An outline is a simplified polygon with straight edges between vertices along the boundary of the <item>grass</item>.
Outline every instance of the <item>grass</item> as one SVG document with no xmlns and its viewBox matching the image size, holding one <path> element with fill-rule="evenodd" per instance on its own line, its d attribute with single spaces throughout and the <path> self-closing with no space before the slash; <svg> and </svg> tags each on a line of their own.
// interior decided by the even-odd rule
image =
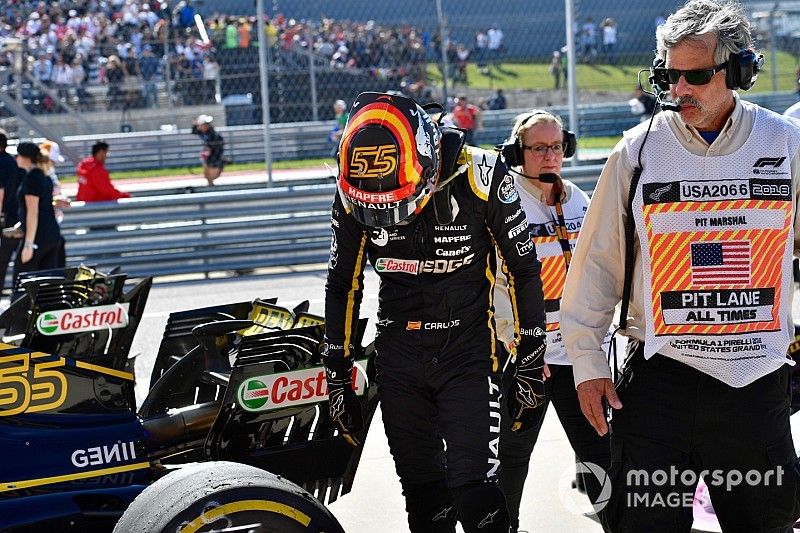
<svg viewBox="0 0 800 533">
<path fill-rule="evenodd" d="M 475 89 L 505 89 L 547 90 L 553 88 L 553 79 L 548 70 L 549 64 L 529 62 L 504 63 L 500 69 L 492 68 L 488 75 L 480 73 L 475 64 L 470 63 L 467 68 L 468 87 Z M 576 76 L 579 90 L 598 91 L 633 92 L 639 70 L 649 66 L 643 57 L 641 65 L 578 64 L 576 68 Z M 798 59 L 789 52 L 777 52 L 777 91 L 793 91 L 797 89 L 797 75 Z M 133 171 L 113 172 L 112 179 L 118 180 L 187 175 L 202 176 L 202 168 L 198 166 Z M 273 169 L 324 168 L 325 163 L 335 168 L 334 158 L 314 158 L 308 159 L 273 161 Z M 579 138 L 579 149 L 611 149 L 620 137 Z M 758 82 L 751 92 L 772 92 L 771 55 L 767 52 L 764 71 L 760 74 Z M 265 170 L 265 163 L 244 163 L 227 165 L 226 172 Z M 436 64 L 430 63 L 427 67 L 429 82 L 433 84 L 441 84 L 441 75 Z M 76 182 L 76 175 L 68 175 L 61 178 L 62 183 Z M 450 88 L 454 95 L 464 85 L 459 83 Z M 493 148 L 490 144 L 483 148 Z"/>
<path fill-rule="evenodd" d="M 111 177 L 115 181 L 133 179 L 178 176 L 190 174 L 202 177 L 202 167 L 197 166 L 193 167 L 184 167 L 113 172 Z M 312 158 L 308 159 L 275 161 L 272 168 L 276 170 L 283 169 L 324 168 L 325 163 L 335 169 L 336 163 L 335 158 Z M 584 149 L 611 149 L 618 141 L 620 137 L 590 137 L 579 139 L 578 146 Z M 256 171 L 265 170 L 265 163 L 243 163 L 239 164 L 232 164 L 225 167 L 225 172 L 244 171 Z M 62 183 L 74 183 L 78 178 L 74 175 L 67 175 L 59 178 Z M 487 144 L 480 147 L 487 149 L 492 149 L 493 145 Z"/>
<path fill-rule="evenodd" d="M 203 175 L 202 167 L 198 166 L 126 171 L 112 172 L 111 178 L 115 181 L 120 180 L 189 175 L 195 175 L 199 177 Z M 325 163 L 331 166 L 336 166 L 335 158 L 314 158 L 306 159 L 273 161 L 273 170 L 288 169 L 323 168 Z M 257 162 L 253 163 L 245 163 L 233 164 L 225 166 L 225 172 L 244 171 L 266 171 L 265 163 Z M 77 176 L 73 174 L 58 178 L 62 183 L 73 183 L 77 181 Z"/>
<path fill-rule="evenodd" d="M 512 90 L 517 89 L 544 90 L 553 88 L 553 76 L 548 72 L 549 64 L 530 62 L 503 63 L 500 69 L 492 68 L 488 75 L 480 73 L 475 64 L 470 62 L 467 67 L 467 87 L 474 89 L 495 89 Z M 614 91 L 633 92 L 637 82 L 637 75 L 640 69 L 649 67 L 649 59 L 642 59 L 641 65 L 580 64 L 576 66 L 576 78 L 579 90 Z M 797 73 L 798 59 L 790 53 L 779 51 L 777 55 L 777 91 L 791 91 L 797 88 Z M 772 92 L 771 54 L 765 53 L 765 69 L 760 73 L 758 82 L 751 91 L 755 92 Z M 428 63 L 427 73 L 431 82 L 437 84 L 441 83 L 441 74 L 436 64 Z M 450 89 L 455 93 L 463 84 L 459 83 Z M 642 75 L 644 83 L 647 75 Z"/>
</svg>

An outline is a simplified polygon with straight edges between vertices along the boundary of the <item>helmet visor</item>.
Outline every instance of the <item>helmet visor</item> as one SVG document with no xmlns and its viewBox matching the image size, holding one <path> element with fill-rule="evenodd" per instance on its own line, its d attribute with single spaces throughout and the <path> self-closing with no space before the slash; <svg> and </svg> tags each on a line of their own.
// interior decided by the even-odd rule
<svg viewBox="0 0 800 533">
<path fill-rule="evenodd" d="M 338 188 L 341 200 L 351 215 L 364 225 L 377 228 L 393 226 L 411 218 L 421 209 L 433 190 L 432 186 L 425 186 L 415 190 L 412 183 L 409 191 L 407 186 L 398 190 L 387 193 L 372 193 L 355 188 L 344 179 L 340 178 Z"/>
</svg>

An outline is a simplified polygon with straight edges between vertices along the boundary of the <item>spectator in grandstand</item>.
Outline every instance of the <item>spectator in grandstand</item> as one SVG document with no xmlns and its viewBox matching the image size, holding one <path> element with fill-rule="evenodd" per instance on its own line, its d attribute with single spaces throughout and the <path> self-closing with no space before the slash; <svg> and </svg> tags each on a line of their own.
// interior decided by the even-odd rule
<svg viewBox="0 0 800 533">
<path fill-rule="evenodd" d="M 239 48 L 249 48 L 251 41 L 251 26 L 246 18 L 242 17 L 238 20 L 237 28 L 237 32 L 238 44 Z"/>
<path fill-rule="evenodd" d="M 143 84 L 143 94 L 146 104 L 150 107 L 156 107 L 158 102 L 157 86 L 158 74 L 160 66 L 160 62 L 153 52 L 152 46 L 148 44 L 143 47 L 142 57 L 139 62 L 139 67 Z"/>
<path fill-rule="evenodd" d="M 473 143 L 474 131 L 481 128 L 481 110 L 476 106 L 468 102 L 467 96 L 461 95 L 456 98 L 455 105 L 451 113 L 454 122 L 457 126 L 465 131 L 465 142 L 471 146 Z"/>
<path fill-rule="evenodd" d="M 83 110 L 87 108 L 89 96 L 87 92 L 86 87 L 88 77 L 83 62 L 83 57 L 79 54 L 72 59 L 72 83 L 76 90 L 76 94 L 79 108 Z"/>
<path fill-rule="evenodd" d="M 551 61 L 549 68 L 549 73 L 553 76 L 554 80 L 554 89 L 560 89 L 561 85 L 562 66 L 561 63 L 561 54 L 558 50 L 554 50 L 552 54 Z"/>
<path fill-rule="evenodd" d="M 107 101 L 107 109 L 112 110 L 121 109 L 124 97 L 123 88 L 125 81 L 125 73 L 120 60 L 118 56 L 113 55 L 108 58 L 105 66 L 103 75 L 108 86 Z"/>
<path fill-rule="evenodd" d="M 507 106 L 507 102 L 502 89 L 497 89 L 496 93 L 491 97 L 487 99 L 484 106 L 480 106 L 484 109 L 489 110 L 499 110 L 506 109 Z"/>
<path fill-rule="evenodd" d="M 336 100 L 333 105 L 335 125 L 329 135 L 329 142 L 331 145 L 331 156 L 335 157 L 338 152 L 339 143 L 349 117 L 346 104 L 344 100 Z"/>
<path fill-rule="evenodd" d="M 13 280 L 19 273 L 56 268 L 59 258 L 59 246 L 61 235 L 55 216 L 53 204 L 53 183 L 44 173 L 39 166 L 42 157 L 38 146 L 30 142 L 22 142 L 17 147 L 16 164 L 25 171 L 17 193 L 19 208 L 18 212 L 23 237 L 17 248 Z"/>
<path fill-rule="evenodd" d="M 137 107 L 137 103 L 140 98 L 142 86 L 141 81 L 141 71 L 131 43 L 127 43 L 124 47 L 126 51 L 125 58 L 121 60 L 124 77 L 123 88 L 125 92 L 124 99 L 124 108 Z"/>
<path fill-rule="evenodd" d="M 204 59 L 202 65 L 203 70 L 202 74 L 203 80 L 203 97 L 202 102 L 208 104 L 213 104 L 217 102 L 217 88 L 219 83 L 221 67 L 214 54 L 209 54 Z"/>
<path fill-rule="evenodd" d="M 645 92 L 637 85 L 634 98 L 629 101 L 631 112 L 635 115 L 640 115 L 642 121 L 649 119 L 656 107 L 656 99 L 654 95 Z"/>
<path fill-rule="evenodd" d="M 56 63 L 53 68 L 52 75 L 52 80 L 58 95 L 64 102 L 68 101 L 69 97 L 69 91 L 72 86 L 74 81 L 72 68 L 64 59 L 63 55 L 59 54 L 56 59 Z"/>
<path fill-rule="evenodd" d="M 455 47 L 455 72 L 453 78 L 453 83 L 460 82 L 466 85 L 468 84 L 467 75 L 467 66 L 470 55 L 470 50 L 466 48 L 464 44 L 460 43 Z"/>
<path fill-rule="evenodd" d="M 605 57 L 605 61 L 610 64 L 614 64 L 616 62 L 615 51 L 617 40 L 617 23 L 611 18 L 607 18 L 603 21 L 602 26 L 603 52 Z"/>
<path fill-rule="evenodd" d="M 494 23 L 487 32 L 489 59 L 490 63 L 497 68 L 499 68 L 501 62 L 500 60 L 502 52 L 504 49 L 504 34 L 497 23 Z"/>
<path fill-rule="evenodd" d="M 109 149 L 109 145 L 101 140 L 92 145 L 92 155 L 85 158 L 78 164 L 76 171 L 79 183 L 76 200 L 87 202 L 110 201 L 131 197 L 129 193 L 117 190 L 112 184 L 109 173 L 105 167 L 105 163 Z"/>
<path fill-rule="evenodd" d="M 477 67 L 482 74 L 488 74 L 487 63 L 486 65 L 488 49 L 488 37 L 486 31 L 480 28 L 477 33 L 475 39 L 475 48 L 474 53 Z"/>
<path fill-rule="evenodd" d="M 581 60 L 587 63 L 591 63 L 597 55 L 596 43 L 597 33 L 597 27 L 592 17 L 587 17 L 584 23 L 581 27 L 580 40 Z"/>
<path fill-rule="evenodd" d="M 18 215 L 17 190 L 21 176 L 25 173 L 19 169 L 14 157 L 7 152 L 8 133 L 0 128 L 0 206 L 2 206 L 2 214 L 0 218 L 2 229 L 11 228 L 18 223 Z M 12 231 L 3 231 L 0 237 L 0 294 L 3 290 L 7 271 L 13 255 L 19 244 L 21 238 Z"/>
<path fill-rule="evenodd" d="M 202 139 L 204 146 L 200 154 L 200 158 L 203 165 L 204 176 L 207 180 L 209 186 L 213 186 L 215 180 L 221 175 L 224 165 L 223 155 L 224 149 L 224 139 L 214 128 L 212 124 L 214 118 L 210 115 L 202 114 L 195 119 L 192 123 L 192 133 L 198 135 Z"/>
<path fill-rule="evenodd" d="M 40 52 L 32 67 L 32 74 L 35 80 L 40 82 L 45 85 L 50 85 L 52 78 L 53 65 L 50 58 L 50 54 L 44 52 Z"/>
<path fill-rule="evenodd" d="M 192 3 L 185 0 L 181 0 L 175 7 L 173 13 L 173 18 L 177 25 L 182 28 L 188 28 L 194 24 L 195 11 Z"/>
<path fill-rule="evenodd" d="M 224 30 L 224 47 L 227 49 L 234 49 L 239 47 L 238 37 L 237 22 L 236 17 L 231 16 L 227 18 L 227 23 Z"/>
</svg>

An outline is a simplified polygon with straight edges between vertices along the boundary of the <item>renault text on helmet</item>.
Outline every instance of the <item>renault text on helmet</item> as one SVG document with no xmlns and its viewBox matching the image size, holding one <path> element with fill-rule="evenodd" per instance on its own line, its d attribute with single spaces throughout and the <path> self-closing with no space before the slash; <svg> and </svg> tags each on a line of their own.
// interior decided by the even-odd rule
<svg viewBox="0 0 800 533">
<path fill-rule="evenodd" d="M 419 212 L 433 193 L 439 172 L 441 135 L 438 128 L 423 109 L 412 100 L 401 96 L 378 93 L 361 93 L 355 100 L 340 144 L 338 189 L 342 200 L 348 211 L 363 224 L 373 227 L 391 226 L 410 218 Z"/>
</svg>

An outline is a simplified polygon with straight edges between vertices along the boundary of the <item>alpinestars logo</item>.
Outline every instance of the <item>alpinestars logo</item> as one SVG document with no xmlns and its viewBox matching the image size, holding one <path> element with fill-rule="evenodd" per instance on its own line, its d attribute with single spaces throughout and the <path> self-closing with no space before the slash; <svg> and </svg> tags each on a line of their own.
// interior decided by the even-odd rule
<svg viewBox="0 0 800 533">
<path fill-rule="evenodd" d="M 448 515 L 453 508 L 453 506 L 448 506 L 443 509 L 432 518 L 432 522 L 436 522 L 442 520 L 446 520 Z"/>
<path fill-rule="evenodd" d="M 488 525 L 493 523 L 496 516 L 501 510 L 497 509 L 489 513 L 480 521 L 478 525 L 478 529 L 481 529 Z"/>
</svg>

